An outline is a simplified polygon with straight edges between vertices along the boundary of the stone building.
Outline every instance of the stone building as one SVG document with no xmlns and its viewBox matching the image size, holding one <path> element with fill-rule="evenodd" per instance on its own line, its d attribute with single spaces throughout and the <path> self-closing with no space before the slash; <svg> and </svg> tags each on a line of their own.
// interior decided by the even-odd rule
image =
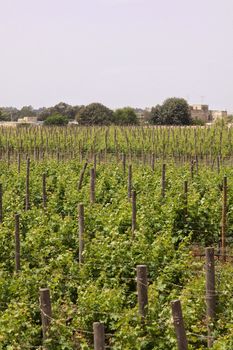
<svg viewBox="0 0 233 350">
<path fill-rule="evenodd" d="M 201 120 L 205 122 L 210 122 L 211 120 L 211 113 L 210 113 L 208 105 L 196 104 L 190 106 L 191 114 L 192 119 L 195 120 Z"/>
<path fill-rule="evenodd" d="M 191 114 L 192 119 L 197 120 L 201 120 L 206 123 L 208 122 L 212 122 L 219 118 L 226 118 L 227 116 L 227 111 L 209 110 L 209 106 L 208 105 L 200 104 L 195 104 L 190 106 Z"/>
</svg>

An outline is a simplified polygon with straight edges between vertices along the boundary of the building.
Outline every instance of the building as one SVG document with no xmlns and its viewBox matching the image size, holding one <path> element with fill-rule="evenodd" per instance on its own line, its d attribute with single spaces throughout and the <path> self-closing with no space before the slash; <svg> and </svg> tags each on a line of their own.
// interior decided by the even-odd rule
<svg viewBox="0 0 233 350">
<path fill-rule="evenodd" d="M 227 118 L 227 115 L 228 117 L 227 111 L 223 111 L 213 110 L 211 112 L 213 122 L 214 121 L 219 118 Z"/>
<path fill-rule="evenodd" d="M 209 106 L 208 105 L 196 104 L 195 104 L 190 106 L 191 114 L 192 119 L 195 120 L 201 120 L 205 122 L 210 122 L 211 120 L 211 114 L 209 110 Z"/>
<path fill-rule="evenodd" d="M 135 108 L 134 110 L 137 116 L 138 120 L 140 124 L 144 124 L 148 122 L 151 109 L 151 108 L 146 107 L 148 108 L 143 109 L 139 108 Z"/>
<path fill-rule="evenodd" d="M 27 123 L 32 124 L 37 123 L 37 117 L 35 116 L 31 116 L 29 117 L 19 118 L 18 121 L 18 123 Z"/>
<path fill-rule="evenodd" d="M 200 120 L 206 123 L 208 122 L 212 122 L 219 118 L 227 118 L 227 111 L 209 110 L 209 106 L 208 105 L 200 104 L 195 104 L 190 106 L 191 116 L 193 120 Z"/>
</svg>

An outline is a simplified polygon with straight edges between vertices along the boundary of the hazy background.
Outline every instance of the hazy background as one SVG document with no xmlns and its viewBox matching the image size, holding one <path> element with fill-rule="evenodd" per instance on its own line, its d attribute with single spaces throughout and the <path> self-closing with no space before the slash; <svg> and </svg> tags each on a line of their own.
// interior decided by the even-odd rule
<svg viewBox="0 0 233 350">
<path fill-rule="evenodd" d="M 91 102 L 101 102 L 112 108 L 128 105 L 139 107 L 151 106 L 162 102 L 165 98 L 174 96 L 187 98 L 190 103 L 207 103 L 212 108 L 233 110 L 233 0 L 0 0 L 0 106 L 14 106 L 19 107 L 30 104 L 36 107 L 53 105 L 61 101 L 73 104 L 87 104 Z"/>
</svg>

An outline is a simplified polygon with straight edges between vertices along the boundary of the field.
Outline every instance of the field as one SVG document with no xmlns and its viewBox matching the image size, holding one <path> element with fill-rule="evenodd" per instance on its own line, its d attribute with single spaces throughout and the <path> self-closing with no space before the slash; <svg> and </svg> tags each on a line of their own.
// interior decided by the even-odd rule
<svg viewBox="0 0 233 350">
<path fill-rule="evenodd" d="M 233 130 L 223 124 L 215 127 L 115 127 L 19 128 L 0 128 L 0 222 L 0 349 L 64 349 L 93 349 L 95 332 L 95 350 L 101 350 L 101 326 L 93 322 L 99 322 L 105 326 L 105 348 L 115 350 L 178 350 L 172 315 L 171 301 L 180 299 L 189 349 L 207 349 L 207 344 L 216 350 L 233 348 L 233 264 L 232 238 L 233 234 Z M 214 258 L 207 265 L 205 256 L 207 247 L 214 247 Z M 48 298 L 49 289 L 51 310 Z"/>
</svg>

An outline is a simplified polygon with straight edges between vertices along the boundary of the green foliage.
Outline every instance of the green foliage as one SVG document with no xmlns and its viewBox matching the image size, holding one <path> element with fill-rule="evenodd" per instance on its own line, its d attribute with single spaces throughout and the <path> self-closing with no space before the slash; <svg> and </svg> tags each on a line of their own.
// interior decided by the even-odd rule
<svg viewBox="0 0 233 350">
<path fill-rule="evenodd" d="M 158 106 L 152 108 L 151 113 L 151 123 L 153 124 L 168 125 L 187 125 L 191 124 L 191 115 L 189 106 L 186 100 L 182 98 L 169 98 L 164 101 L 162 105 L 156 105 Z"/>
<path fill-rule="evenodd" d="M 217 247 L 221 232 L 222 198 L 222 180 L 225 173 L 228 178 L 227 238 L 229 255 L 232 254 L 233 216 L 233 172 L 229 157 L 232 153 L 232 130 L 220 125 L 214 128 L 115 127 L 77 128 L 43 128 L 23 130 L 3 129 L 0 139 L 2 154 L 0 181 L 3 185 L 3 222 L 0 227 L 0 349 L 42 349 L 41 319 L 38 292 L 41 287 L 50 287 L 52 306 L 52 319 L 48 338 L 43 346 L 50 350 L 70 349 L 85 350 L 93 349 L 92 323 L 98 321 L 105 323 L 106 346 L 116 350 L 166 350 L 176 350 L 177 346 L 171 315 L 171 300 L 181 299 L 190 350 L 206 349 L 205 260 L 192 254 L 197 244 L 203 254 L 204 247 L 209 245 Z M 214 324 L 215 350 L 232 348 L 233 338 L 232 320 L 233 300 L 232 274 L 233 270 L 232 263 L 224 263 L 216 260 L 216 286 L 218 294 L 217 318 Z M 146 264 L 148 268 L 149 300 L 148 314 L 143 324 L 138 314 L 137 296 L 135 276 L 137 264 Z M 137 193 L 137 226 L 134 239 L 131 230 L 132 202 L 127 198 L 127 171 L 123 172 L 120 156 L 121 150 L 130 153 L 133 169 L 133 188 Z M 79 248 L 77 208 L 82 201 L 85 209 L 84 262 L 80 267 L 78 262 Z M 96 203 L 90 205 L 90 171 L 93 153 L 98 151 L 101 157 L 106 149 L 103 162 L 97 162 L 96 175 Z M 17 211 L 20 215 L 21 271 L 15 274 L 15 259 L 14 215 Z M 30 184 L 30 210 L 24 210 L 26 167 L 26 153 L 31 155 Z M 82 189 L 78 192 L 77 185 L 87 152 L 90 160 L 83 181 Z M 166 157 L 166 187 L 165 198 L 161 197 L 161 168 Z M 43 209 L 42 192 L 42 173 L 46 173 L 47 207 Z M 199 152 L 198 170 L 195 163 L 192 179 L 189 160 L 194 158 L 195 151 Z M 221 151 L 225 161 L 217 172 L 216 157 Z M 182 185 L 188 179 L 188 198 L 187 208 Z M 22 156 L 20 174 L 15 160 L 20 148 Z M 152 150 L 157 155 L 153 172 L 150 164 Z M 10 162 L 6 161 L 8 146 L 11 151 Z M 117 149 L 118 153 L 113 158 L 111 152 Z M 57 162 L 57 149 L 61 156 Z M 37 149 L 40 157 L 37 161 Z"/>
<path fill-rule="evenodd" d="M 114 120 L 115 124 L 124 125 L 136 125 L 138 124 L 138 120 L 137 115 L 132 107 L 126 107 L 125 108 L 121 108 L 116 110 L 114 113 Z"/>
<path fill-rule="evenodd" d="M 203 120 L 199 119 L 192 119 L 192 123 L 190 124 L 198 126 L 204 126 L 205 124 L 205 122 Z"/>
<path fill-rule="evenodd" d="M 76 116 L 76 120 L 82 125 L 108 125 L 112 123 L 113 123 L 114 117 L 113 111 L 108 108 L 105 106 L 99 103 L 93 103 L 81 108 L 78 112 Z"/>
<path fill-rule="evenodd" d="M 50 116 L 44 121 L 44 125 L 51 126 L 64 126 L 68 124 L 68 120 L 67 117 L 57 114 L 55 114 Z"/>
</svg>

